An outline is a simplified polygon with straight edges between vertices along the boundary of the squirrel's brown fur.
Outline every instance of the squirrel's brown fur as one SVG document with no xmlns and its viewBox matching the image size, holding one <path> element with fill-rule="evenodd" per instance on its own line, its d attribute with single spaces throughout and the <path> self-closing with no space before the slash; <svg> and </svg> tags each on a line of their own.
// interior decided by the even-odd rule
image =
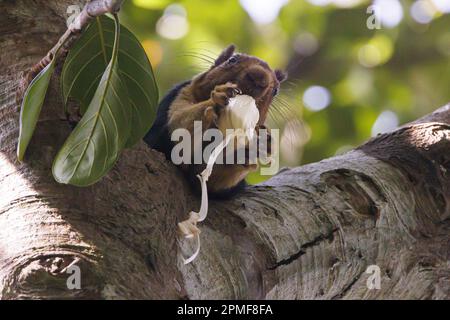
<svg viewBox="0 0 450 320">
<path fill-rule="evenodd" d="M 194 121 L 202 121 L 203 130 L 215 127 L 222 110 L 228 105 L 229 99 L 240 93 L 252 96 L 255 100 L 261 116 L 256 129 L 263 128 L 273 98 L 278 92 L 280 84 L 286 77 L 284 73 L 278 70 L 274 71 L 269 67 L 267 63 L 255 57 L 243 54 L 235 54 L 235 47 L 231 45 L 223 51 L 209 70 L 197 76 L 191 81 L 178 88 L 176 94 L 172 94 L 171 101 L 164 99 L 159 107 L 167 109 L 164 122 L 169 137 L 175 129 L 184 128 L 193 133 Z M 255 165 L 224 164 L 222 165 L 216 164 L 213 173 L 208 181 L 208 189 L 213 193 L 219 193 L 223 191 L 230 190 L 242 182 L 250 171 L 256 169 Z M 182 169 L 192 177 L 201 172 L 205 165 L 181 165 Z M 163 104 L 170 104 L 168 107 Z"/>
</svg>

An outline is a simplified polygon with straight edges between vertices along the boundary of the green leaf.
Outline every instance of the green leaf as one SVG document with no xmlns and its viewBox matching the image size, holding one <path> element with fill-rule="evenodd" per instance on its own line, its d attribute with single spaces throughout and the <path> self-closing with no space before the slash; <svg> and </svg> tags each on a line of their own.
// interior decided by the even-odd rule
<svg viewBox="0 0 450 320">
<path fill-rule="evenodd" d="M 104 15 L 92 22 L 69 52 L 62 71 L 62 90 L 65 105 L 70 96 L 81 104 L 81 113 L 84 113 L 94 94 L 97 86 L 111 56 L 114 39 L 114 21 Z M 158 90 L 152 68 L 145 52 L 137 38 L 125 27 L 121 26 L 120 42 L 118 58 L 119 62 L 118 71 L 128 90 L 131 107 L 128 111 L 131 115 L 132 127 L 130 137 L 125 147 L 130 147 L 140 140 L 149 130 L 155 118 L 158 101 Z"/>
<path fill-rule="evenodd" d="M 20 117 L 20 130 L 17 151 L 17 156 L 19 161 L 22 161 L 28 145 L 33 135 L 42 107 L 50 80 L 53 73 L 55 64 L 53 59 L 45 68 L 41 70 L 37 76 L 33 79 L 25 92 L 21 108 Z"/>
<path fill-rule="evenodd" d="M 131 130 L 130 106 L 127 89 L 120 76 L 117 56 L 119 44 L 120 25 L 116 19 L 116 35 L 111 59 L 103 74 L 84 115 L 57 155 L 53 165 L 53 175 L 58 182 L 82 186 L 87 186 L 96 182 L 111 169 L 128 140 Z"/>
</svg>

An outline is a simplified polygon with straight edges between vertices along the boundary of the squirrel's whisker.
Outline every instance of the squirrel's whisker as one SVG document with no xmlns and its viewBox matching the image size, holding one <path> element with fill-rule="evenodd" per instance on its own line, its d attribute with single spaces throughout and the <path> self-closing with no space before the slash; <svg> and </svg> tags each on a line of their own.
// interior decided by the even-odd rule
<svg viewBox="0 0 450 320">
<path fill-rule="evenodd" d="M 203 57 L 193 54 L 184 54 L 177 57 L 188 57 L 195 58 L 208 64 L 208 65 L 212 65 L 210 64 L 214 63 L 209 60 Z"/>
<path fill-rule="evenodd" d="M 278 102 L 274 102 L 272 106 L 273 106 L 272 111 L 277 115 L 278 119 L 282 119 L 282 123 L 288 122 L 289 118 L 285 113 L 282 108 L 282 107 L 279 106 Z"/>
<path fill-rule="evenodd" d="M 270 119 L 274 122 L 275 126 L 279 129 L 284 125 L 282 124 L 284 123 L 280 122 L 279 116 L 274 108 L 270 108 L 269 111 L 269 115 Z"/>
<path fill-rule="evenodd" d="M 283 114 L 287 120 L 296 114 L 293 107 L 286 101 L 285 101 L 280 98 L 279 98 L 275 100 L 275 108 Z"/>
<path fill-rule="evenodd" d="M 208 62 L 213 63 L 215 62 L 215 60 L 214 58 L 204 54 L 197 52 L 188 52 L 190 51 L 186 52 L 185 51 L 185 55 L 187 55 L 195 57 L 201 58 L 208 61 Z"/>
</svg>

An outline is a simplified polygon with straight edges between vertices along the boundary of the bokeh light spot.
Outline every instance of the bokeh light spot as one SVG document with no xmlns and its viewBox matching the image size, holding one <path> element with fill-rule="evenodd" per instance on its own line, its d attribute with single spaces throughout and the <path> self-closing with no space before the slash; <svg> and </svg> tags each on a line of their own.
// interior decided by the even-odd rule
<svg viewBox="0 0 450 320">
<path fill-rule="evenodd" d="M 360 4 L 366 0 L 307 0 L 312 4 L 318 6 L 325 6 L 331 4 L 333 4 L 338 7 L 344 8 L 348 8 L 353 7 Z"/>
<path fill-rule="evenodd" d="M 319 46 L 319 43 L 316 37 L 312 34 L 308 32 L 304 32 L 299 34 L 296 38 L 294 42 L 294 50 L 298 53 L 304 56 L 310 56 L 316 52 Z"/>
<path fill-rule="evenodd" d="M 398 117 L 395 112 L 389 111 L 383 111 L 378 117 L 372 127 L 372 136 L 375 136 L 381 133 L 385 133 L 393 130 L 398 127 L 399 122 Z"/>
<path fill-rule="evenodd" d="M 375 15 L 379 20 L 384 27 L 389 28 L 393 28 L 397 26 L 401 22 L 403 18 L 403 9 L 401 3 L 397 0 L 374 0 L 375 11 Z"/>
<path fill-rule="evenodd" d="M 169 0 L 133 0 L 134 5 L 141 8 L 153 10 L 157 9 L 161 9 L 165 7 L 169 2 Z"/>
<path fill-rule="evenodd" d="M 309 0 L 307 1 L 314 5 L 319 6 L 325 6 L 331 3 L 333 1 L 331 0 Z"/>
<path fill-rule="evenodd" d="M 358 57 L 360 64 L 366 67 L 373 67 L 379 65 L 381 62 L 381 55 L 377 47 L 368 43 L 360 48 L 358 55 Z"/>
<path fill-rule="evenodd" d="M 320 86 L 311 86 L 304 92 L 303 97 L 303 101 L 306 108 L 313 111 L 319 111 L 324 109 L 328 107 L 331 102 L 331 95 L 328 89 Z"/>
<path fill-rule="evenodd" d="M 337 7 L 348 8 L 356 6 L 363 2 L 363 0 L 333 0 L 333 2 Z"/>
<path fill-rule="evenodd" d="M 174 4 L 167 7 L 164 12 L 163 16 L 159 19 L 156 26 L 156 30 L 159 35 L 163 37 L 171 40 L 175 40 L 183 38 L 187 34 L 189 30 L 189 24 L 187 20 L 187 15 L 186 11 L 184 7 L 178 4 Z"/>
<path fill-rule="evenodd" d="M 282 7 L 287 4 L 290 0 L 240 0 L 242 7 L 247 11 L 250 16 L 256 23 L 261 24 L 269 24 L 273 22 L 277 18 Z"/>
<path fill-rule="evenodd" d="M 380 34 L 372 38 L 367 44 L 362 46 L 359 50 L 358 54 L 358 58 L 361 65 L 371 68 L 377 66 L 386 62 L 391 58 L 394 50 L 392 41 L 389 37 Z"/>
<path fill-rule="evenodd" d="M 417 22 L 421 24 L 427 24 L 431 22 L 436 13 L 436 11 L 434 7 L 429 1 L 420 0 L 415 2 L 414 2 L 410 9 L 410 13 L 413 19 Z"/>
<path fill-rule="evenodd" d="M 431 0 L 431 1 L 437 9 L 439 11 L 443 13 L 450 13 L 450 1 L 448 0 Z"/>
<path fill-rule="evenodd" d="M 373 87 L 373 77 L 371 72 L 364 68 L 355 67 L 352 68 L 347 77 L 340 82 L 337 86 L 335 92 L 338 103 L 343 104 L 350 104 L 356 101 L 360 103 L 364 103 L 369 97 L 371 91 Z"/>
<path fill-rule="evenodd" d="M 149 39 L 145 39 L 147 40 L 142 41 L 142 45 L 153 67 L 156 67 L 161 63 L 163 55 L 163 51 L 162 47 L 158 41 L 151 40 Z"/>
</svg>

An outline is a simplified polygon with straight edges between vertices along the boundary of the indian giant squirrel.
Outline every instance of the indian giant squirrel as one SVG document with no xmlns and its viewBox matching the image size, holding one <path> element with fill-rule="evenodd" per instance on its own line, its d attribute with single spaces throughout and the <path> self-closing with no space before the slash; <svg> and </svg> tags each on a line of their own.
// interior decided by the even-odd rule
<svg viewBox="0 0 450 320">
<path fill-rule="evenodd" d="M 249 95 L 254 98 L 260 115 L 256 130 L 267 128 L 264 124 L 273 99 L 279 92 L 280 85 L 286 78 L 286 74 L 279 70 L 272 70 L 266 62 L 256 57 L 240 53 L 235 53 L 235 46 L 230 44 L 218 57 L 209 69 L 190 80 L 177 85 L 163 98 L 159 105 L 155 122 L 144 138 L 145 142 L 152 148 L 164 153 L 167 159 L 171 160 L 171 152 L 174 144 L 171 140 L 171 133 L 180 127 L 189 130 L 193 138 L 194 121 L 202 121 L 203 130 L 216 127 L 217 120 L 221 115 L 221 111 L 229 104 L 229 99 L 239 94 Z M 216 164 L 212 174 L 208 181 L 208 188 L 210 196 L 217 198 L 227 198 L 237 193 L 245 187 L 245 179 L 249 172 L 256 169 L 256 164 Z M 205 169 L 205 165 L 181 164 L 181 168 L 195 189 L 198 189 L 198 181 L 195 176 Z"/>
</svg>

